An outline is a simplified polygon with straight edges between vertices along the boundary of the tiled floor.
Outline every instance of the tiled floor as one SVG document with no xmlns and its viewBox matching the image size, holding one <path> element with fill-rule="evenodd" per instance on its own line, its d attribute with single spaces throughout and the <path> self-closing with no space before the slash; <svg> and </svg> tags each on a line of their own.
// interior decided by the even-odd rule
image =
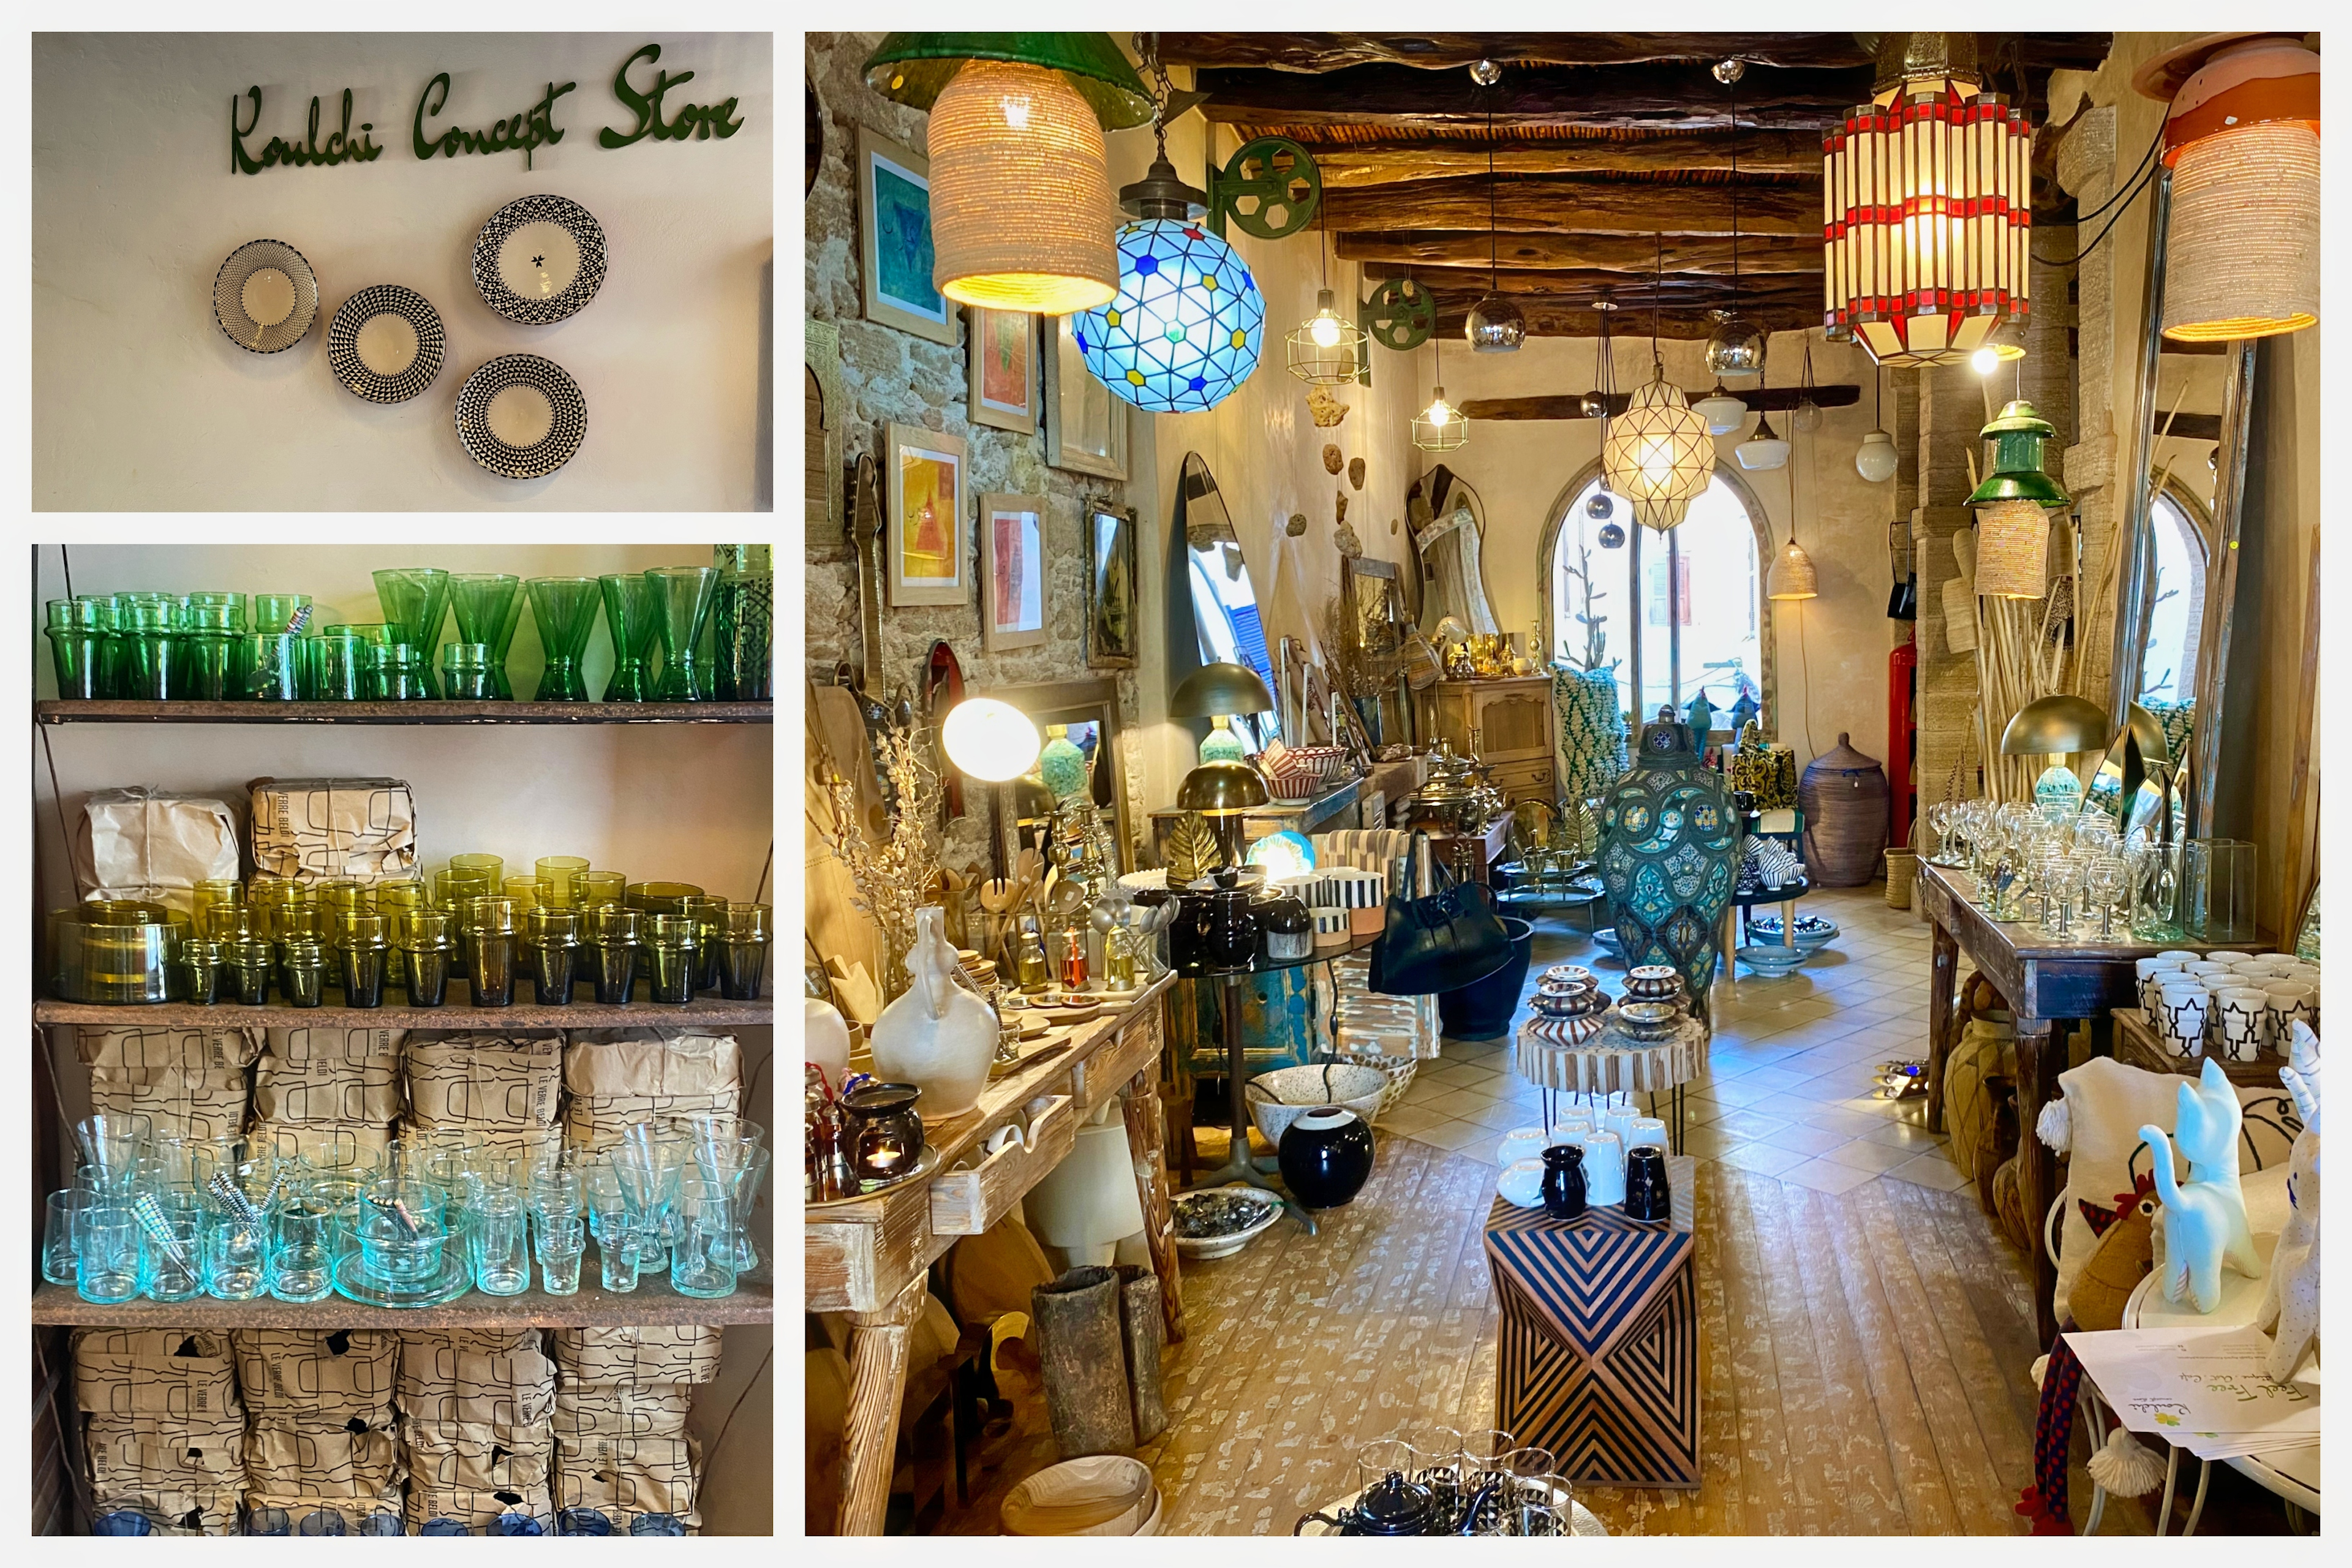
<svg viewBox="0 0 2352 1568">
<path fill-rule="evenodd" d="M 1881 1063 L 1926 1055 L 1928 935 L 1913 912 L 1888 909 L 1880 884 L 1858 889 L 1822 889 L 1800 901 L 1800 913 L 1826 916 L 1841 927 L 1839 935 L 1790 976 L 1768 980 L 1744 971 L 1717 982 L 1709 1071 L 1685 1089 L 1686 1152 L 1831 1194 L 1885 1178 L 1950 1192 L 1967 1181 L 1948 1157 L 1946 1138 L 1924 1131 L 1922 1100 L 1892 1101 L 1876 1094 Z M 1423 1064 L 1402 1102 L 1381 1120 L 1381 1129 L 1491 1165 L 1505 1131 L 1541 1122 L 1540 1091 L 1514 1072 L 1510 1038 L 1483 1042 L 1445 1041 L 1441 1058 Z M 1615 991 L 1624 968 L 1594 942 L 1554 919 L 1538 921 L 1528 990 L 1549 963 L 1575 963 L 1591 967 Z"/>
</svg>

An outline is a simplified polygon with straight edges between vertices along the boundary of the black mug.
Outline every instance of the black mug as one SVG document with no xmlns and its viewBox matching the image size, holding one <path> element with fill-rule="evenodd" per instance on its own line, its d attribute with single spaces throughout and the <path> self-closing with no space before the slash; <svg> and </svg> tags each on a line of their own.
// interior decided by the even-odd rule
<svg viewBox="0 0 2352 1568">
<path fill-rule="evenodd" d="M 1630 1219 L 1646 1222 L 1664 1222 L 1672 1219 L 1672 1198 L 1664 1152 L 1654 1145 L 1643 1145 L 1628 1151 L 1624 1210 Z"/>
</svg>

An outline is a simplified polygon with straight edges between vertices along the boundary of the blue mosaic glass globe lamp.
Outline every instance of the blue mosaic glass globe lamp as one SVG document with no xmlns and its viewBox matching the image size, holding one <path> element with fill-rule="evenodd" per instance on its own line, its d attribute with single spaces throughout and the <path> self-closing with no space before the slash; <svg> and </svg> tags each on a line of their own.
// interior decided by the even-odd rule
<svg viewBox="0 0 2352 1568">
<path fill-rule="evenodd" d="M 1255 372 L 1260 360 L 1265 309 L 1264 298 L 1239 254 L 1205 226 L 1206 206 L 1202 193 L 1183 184 L 1162 152 L 1142 180 L 1121 190 L 1121 206 L 1136 219 L 1118 229 L 1118 293 L 1108 304 L 1069 316 L 1070 329 L 1087 368 L 1116 395 L 1150 413 L 1190 413 L 1215 407 Z"/>
</svg>

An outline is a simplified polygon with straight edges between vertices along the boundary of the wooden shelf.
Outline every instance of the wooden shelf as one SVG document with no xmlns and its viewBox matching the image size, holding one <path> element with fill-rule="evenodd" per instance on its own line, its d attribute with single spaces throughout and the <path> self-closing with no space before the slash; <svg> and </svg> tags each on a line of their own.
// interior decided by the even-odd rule
<svg viewBox="0 0 2352 1568">
<path fill-rule="evenodd" d="M 773 702 L 530 702 L 517 701 L 217 702 L 209 701 L 50 700 L 36 702 L 36 721 L 47 724 L 79 723 L 454 725 L 466 724 L 773 723 Z"/>
<path fill-rule="evenodd" d="M 773 1025 L 773 1002 L 769 999 L 747 1002 L 701 997 L 684 1005 L 637 1001 L 623 1006 L 583 1001 L 550 1007 L 520 1003 L 505 1008 L 480 1008 L 450 1005 L 433 1009 L 390 1005 L 373 1009 L 341 1007 L 295 1008 L 279 1003 L 255 1008 L 226 1003 L 209 1006 L 183 1003 L 113 1006 L 41 999 L 33 1005 L 36 1024 L 233 1027 L 318 1026 L 464 1029 L 582 1028 L 698 1026 L 767 1026 Z M 453 994 L 462 994 L 462 982 L 453 985 Z"/>
<path fill-rule="evenodd" d="M 72 1287 L 41 1282 L 32 1304 L 32 1321 L 36 1325 L 334 1330 L 354 1328 L 434 1329 L 764 1323 L 773 1321 L 772 1280 L 763 1278 L 740 1282 L 734 1295 L 709 1300 L 679 1296 L 661 1279 L 648 1280 L 628 1294 L 608 1294 L 594 1286 L 596 1265 L 593 1256 L 584 1266 L 582 1289 L 571 1298 L 550 1297 L 536 1289 L 503 1299 L 473 1292 L 438 1307 L 410 1310 L 371 1308 L 336 1295 L 313 1303 L 224 1301 L 207 1297 L 172 1304 L 142 1300 L 117 1305 L 99 1305 L 83 1300 Z"/>
</svg>

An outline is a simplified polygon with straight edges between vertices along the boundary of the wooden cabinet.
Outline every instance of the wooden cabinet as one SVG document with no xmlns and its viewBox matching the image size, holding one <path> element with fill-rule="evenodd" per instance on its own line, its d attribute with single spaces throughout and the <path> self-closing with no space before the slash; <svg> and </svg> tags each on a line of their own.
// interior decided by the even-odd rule
<svg viewBox="0 0 2352 1568">
<path fill-rule="evenodd" d="M 1551 678 L 1545 675 L 1486 680 L 1440 681 L 1422 695 L 1424 733 L 1433 739 L 1444 738 L 1458 752 L 1474 756 L 1488 766 L 1492 779 L 1511 801 L 1555 799 L 1556 761 Z"/>
</svg>

